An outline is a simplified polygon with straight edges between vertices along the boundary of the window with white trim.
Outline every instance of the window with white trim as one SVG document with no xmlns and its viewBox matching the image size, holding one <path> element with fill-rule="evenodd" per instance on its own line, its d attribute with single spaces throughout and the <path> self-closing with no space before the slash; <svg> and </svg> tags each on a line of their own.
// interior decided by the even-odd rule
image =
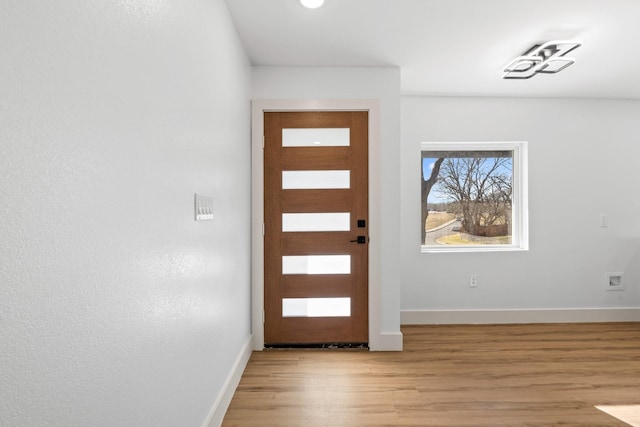
<svg viewBox="0 0 640 427">
<path fill-rule="evenodd" d="M 421 142 L 421 252 L 460 252 L 528 250 L 527 165 L 527 142 Z"/>
</svg>

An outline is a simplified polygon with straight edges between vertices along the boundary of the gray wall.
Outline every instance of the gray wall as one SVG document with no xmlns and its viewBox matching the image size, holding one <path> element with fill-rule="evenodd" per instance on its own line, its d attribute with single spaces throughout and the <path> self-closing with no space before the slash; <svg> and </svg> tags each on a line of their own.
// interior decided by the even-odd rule
<svg viewBox="0 0 640 427">
<path fill-rule="evenodd" d="M 250 337 L 250 193 L 250 67 L 222 0 L 114 1 L 30 1 L 12 0 L 3 3 L 0 19 L 0 339 L 0 426 L 203 426 L 235 362 Z M 194 191 L 214 197 L 214 221 L 196 223 L 193 218 Z"/>
<path fill-rule="evenodd" d="M 402 310 L 509 310 L 532 309 L 598 309 L 640 307 L 640 200 L 638 188 L 640 181 L 640 133 L 638 129 L 640 101 L 487 98 L 448 98 L 404 97 L 402 105 Z M 467 253 L 420 253 L 420 238 L 417 232 L 420 219 L 420 141 L 529 141 L 529 196 L 530 250 L 525 252 Z M 626 290 L 622 292 L 605 292 L 606 272 L 622 272 Z M 479 277 L 478 288 L 469 288 L 469 276 L 472 272 Z M 609 228 L 600 228 L 600 214 L 609 215 Z"/>
</svg>

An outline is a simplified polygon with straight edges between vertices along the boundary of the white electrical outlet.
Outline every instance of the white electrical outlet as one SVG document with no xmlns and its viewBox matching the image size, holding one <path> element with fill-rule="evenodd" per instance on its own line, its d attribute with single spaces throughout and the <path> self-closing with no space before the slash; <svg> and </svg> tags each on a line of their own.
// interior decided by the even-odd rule
<svg viewBox="0 0 640 427">
<path fill-rule="evenodd" d="M 472 288 L 474 288 L 478 286 L 478 279 L 476 275 L 470 275 L 469 280 L 469 286 Z"/>
<path fill-rule="evenodd" d="M 213 198 L 211 197 L 203 196 L 196 193 L 195 196 L 195 221 L 209 220 L 213 220 Z"/>
</svg>

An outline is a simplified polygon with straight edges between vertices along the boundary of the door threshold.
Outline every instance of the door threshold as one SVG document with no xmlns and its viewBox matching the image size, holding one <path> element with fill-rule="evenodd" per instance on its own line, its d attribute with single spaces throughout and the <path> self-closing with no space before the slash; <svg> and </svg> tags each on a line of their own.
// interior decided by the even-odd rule
<svg viewBox="0 0 640 427">
<path fill-rule="evenodd" d="M 369 347 L 368 343 L 307 343 L 303 344 L 265 344 L 265 350 L 340 350 L 353 350 L 368 351 Z"/>
</svg>

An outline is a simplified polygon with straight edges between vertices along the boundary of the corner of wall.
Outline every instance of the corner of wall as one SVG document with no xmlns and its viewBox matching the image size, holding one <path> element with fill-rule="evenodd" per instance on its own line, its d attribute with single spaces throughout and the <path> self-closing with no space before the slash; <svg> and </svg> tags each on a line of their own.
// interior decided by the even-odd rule
<svg viewBox="0 0 640 427">
<path fill-rule="evenodd" d="M 230 404 L 236 389 L 252 353 L 252 346 L 253 336 L 249 336 L 238 355 L 234 364 L 226 380 L 222 389 L 217 398 L 203 427 L 219 427 L 222 423 L 227 410 Z"/>
<path fill-rule="evenodd" d="M 379 334 L 376 338 L 371 340 L 370 347 L 371 351 L 403 351 L 403 336 L 402 332 L 384 332 Z"/>
</svg>

